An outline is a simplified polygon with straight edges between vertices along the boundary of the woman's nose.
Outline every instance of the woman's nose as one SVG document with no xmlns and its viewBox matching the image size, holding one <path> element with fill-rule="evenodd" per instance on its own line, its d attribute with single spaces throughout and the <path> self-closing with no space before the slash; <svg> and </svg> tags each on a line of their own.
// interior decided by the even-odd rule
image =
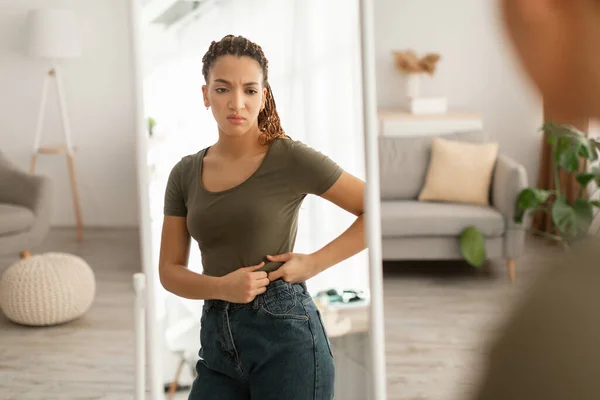
<svg viewBox="0 0 600 400">
<path fill-rule="evenodd" d="M 239 110 L 244 108 L 244 99 L 243 94 L 238 91 L 233 91 L 230 100 L 230 108 L 233 110 Z"/>
</svg>

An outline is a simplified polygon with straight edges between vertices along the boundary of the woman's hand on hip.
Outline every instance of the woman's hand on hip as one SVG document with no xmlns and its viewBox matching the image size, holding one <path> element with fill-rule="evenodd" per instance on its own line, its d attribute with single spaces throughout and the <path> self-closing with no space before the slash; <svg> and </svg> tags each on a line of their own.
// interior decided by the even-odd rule
<svg viewBox="0 0 600 400">
<path fill-rule="evenodd" d="M 255 271 L 264 266 L 265 262 L 261 262 L 260 264 L 248 267 L 241 268 L 226 275 L 221 278 L 221 294 L 220 299 L 234 303 L 249 303 L 253 301 L 256 296 L 265 292 L 267 286 L 270 282 L 265 271 Z"/>
<path fill-rule="evenodd" d="M 316 275 L 320 272 L 318 269 L 316 264 L 311 256 L 307 254 L 293 253 L 292 252 L 273 256 L 267 255 L 267 260 L 274 262 L 283 262 L 284 264 L 274 271 L 269 273 L 268 277 L 270 281 L 281 279 L 289 283 L 297 283 L 302 282 Z"/>
</svg>

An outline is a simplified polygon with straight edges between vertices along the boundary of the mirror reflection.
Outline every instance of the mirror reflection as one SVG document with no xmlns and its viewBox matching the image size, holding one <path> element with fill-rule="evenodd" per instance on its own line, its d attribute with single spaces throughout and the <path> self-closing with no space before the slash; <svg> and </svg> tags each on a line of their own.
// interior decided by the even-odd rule
<svg viewBox="0 0 600 400">
<path fill-rule="evenodd" d="M 221 1 L 175 10 L 156 11 L 150 3 L 144 7 L 142 32 L 144 117 L 148 124 L 149 198 L 151 211 L 152 265 L 159 266 L 155 278 L 159 354 L 164 363 L 160 371 L 167 397 L 196 399 L 219 398 L 320 398 L 367 399 L 367 371 L 369 284 L 364 235 L 364 167 L 358 7 L 346 7 L 340 2 Z"/>
</svg>

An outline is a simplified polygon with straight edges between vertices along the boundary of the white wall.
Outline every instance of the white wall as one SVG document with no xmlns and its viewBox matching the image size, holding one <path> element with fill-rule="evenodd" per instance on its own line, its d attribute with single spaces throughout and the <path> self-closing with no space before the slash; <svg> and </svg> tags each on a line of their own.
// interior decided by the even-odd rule
<svg viewBox="0 0 600 400">
<path fill-rule="evenodd" d="M 0 148 L 22 168 L 28 168 L 31 145 L 39 103 L 39 95 L 45 67 L 19 54 L 27 9 L 41 6 L 74 8 L 81 16 L 84 57 L 64 64 L 64 80 L 74 140 L 79 149 L 76 160 L 84 223 L 89 226 L 137 226 L 137 198 L 135 164 L 135 140 L 131 76 L 131 59 L 126 1 L 112 0 L 97 2 L 80 2 L 73 0 L 5 0 L 0 3 Z M 537 129 L 541 120 L 541 107 L 515 63 L 513 55 L 502 34 L 495 10 L 496 1 L 468 0 L 375 0 L 378 102 L 381 107 L 392 107 L 400 104 L 403 91 L 403 80 L 393 64 L 391 50 L 413 48 L 419 52 L 436 51 L 443 55 L 435 77 L 421 86 L 425 95 L 447 95 L 452 108 L 482 112 L 489 137 L 499 142 L 503 151 L 525 165 L 533 183 L 537 172 L 539 145 Z M 56 186 L 53 225 L 74 225 L 74 220 L 66 164 L 61 157 L 43 156 L 38 163 L 39 170 L 52 177 Z M 61 141 L 55 90 L 51 90 L 44 132 L 46 143 Z"/>
<path fill-rule="evenodd" d="M 427 52 L 439 52 L 442 57 L 434 78 L 422 80 L 422 95 L 448 97 L 450 109 L 477 112 L 483 115 L 485 128 L 490 139 L 499 142 L 501 151 L 525 165 L 531 184 L 535 184 L 538 167 L 540 137 L 538 130 L 542 120 L 541 103 L 521 71 L 502 29 L 496 0 L 375 0 L 377 86 L 379 107 L 396 107 L 401 105 L 404 91 L 404 82 L 400 72 L 394 66 L 392 50 L 414 49 L 420 56 Z"/>
<path fill-rule="evenodd" d="M 120 0 L 87 1 L 63 0 L 3 0 L 0 4 L 0 147 L 19 166 L 28 169 L 42 83 L 46 68 L 44 64 L 28 58 L 21 53 L 27 9 L 41 7 L 74 9 L 80 17 L 81 33 L 84 54 L 82 58 L 65 62 L 63 68 L 63 77 L 74 143 L 78 148 L 76 163 L 83 217 L 85 226 L 134 226 L 138 224 L 133 90 L 128 8 L 128 2 Z M 55 226 L 75 225 L 65 157 L 44 155 L 39 158 L 37 171 L 52 177 L 55 185 L 55 206 L 52 222 Z M 50 86 L 43 144 L 61 143 L 62 133 L 55 88 Z"/>
</svg>

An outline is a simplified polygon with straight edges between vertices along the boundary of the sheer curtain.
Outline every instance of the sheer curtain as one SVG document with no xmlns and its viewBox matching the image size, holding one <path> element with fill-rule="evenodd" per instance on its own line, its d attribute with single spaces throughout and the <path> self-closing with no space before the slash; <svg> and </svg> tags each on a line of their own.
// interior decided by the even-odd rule
<svg viewBox="0 0 600 400">
<path fill-rule="evenodd" d="M 144 99 L 146 115 L 156 120 L 156 132 L 149 156 L 153 176 L 150 191 L 153 226 L 153 263 L 158 264 L 164 190 L 170 168 L 184 155 L 194 153 L 216 141 L 217 129 L 211 114 L 203 105 L 201 87 L 203 83 L 201 59 L 211 42 L 229 34 L 240 34 L 259 44 L 269 60 L 269 79 L 284 129 L 293 139 L 300 140 L 330 157 L 350 173 L 365 179 L 362 125 L 358 3 L 346 0 L 254 0 L 221 0 L 207 3 L 183 21 L 166 29 L 147 26 L 144 33 Z M 353 223 L 355 216 L 320 198 L 309 195 L 302 206 L 295 252 L 314 252 L 339 235 Z M 327 288 L 355 288 L 367 291 L 369 286 L 366 251 L 308 280 L 310 293 Z M 197 320 L 199 303 L 176 298 L 157 288 L 162 297 L 157 312 L 159 318 L 166 318 L 167 334 L 172 343 L 183 340 L 182 336 Z M 197 245 L 193 242 L 190 258 L 190 269 L 201 271 L 201 260 Z M 195 331 L 194 343 L 188 345 L 196 352 L 198 339 Z"/>
</svg>

